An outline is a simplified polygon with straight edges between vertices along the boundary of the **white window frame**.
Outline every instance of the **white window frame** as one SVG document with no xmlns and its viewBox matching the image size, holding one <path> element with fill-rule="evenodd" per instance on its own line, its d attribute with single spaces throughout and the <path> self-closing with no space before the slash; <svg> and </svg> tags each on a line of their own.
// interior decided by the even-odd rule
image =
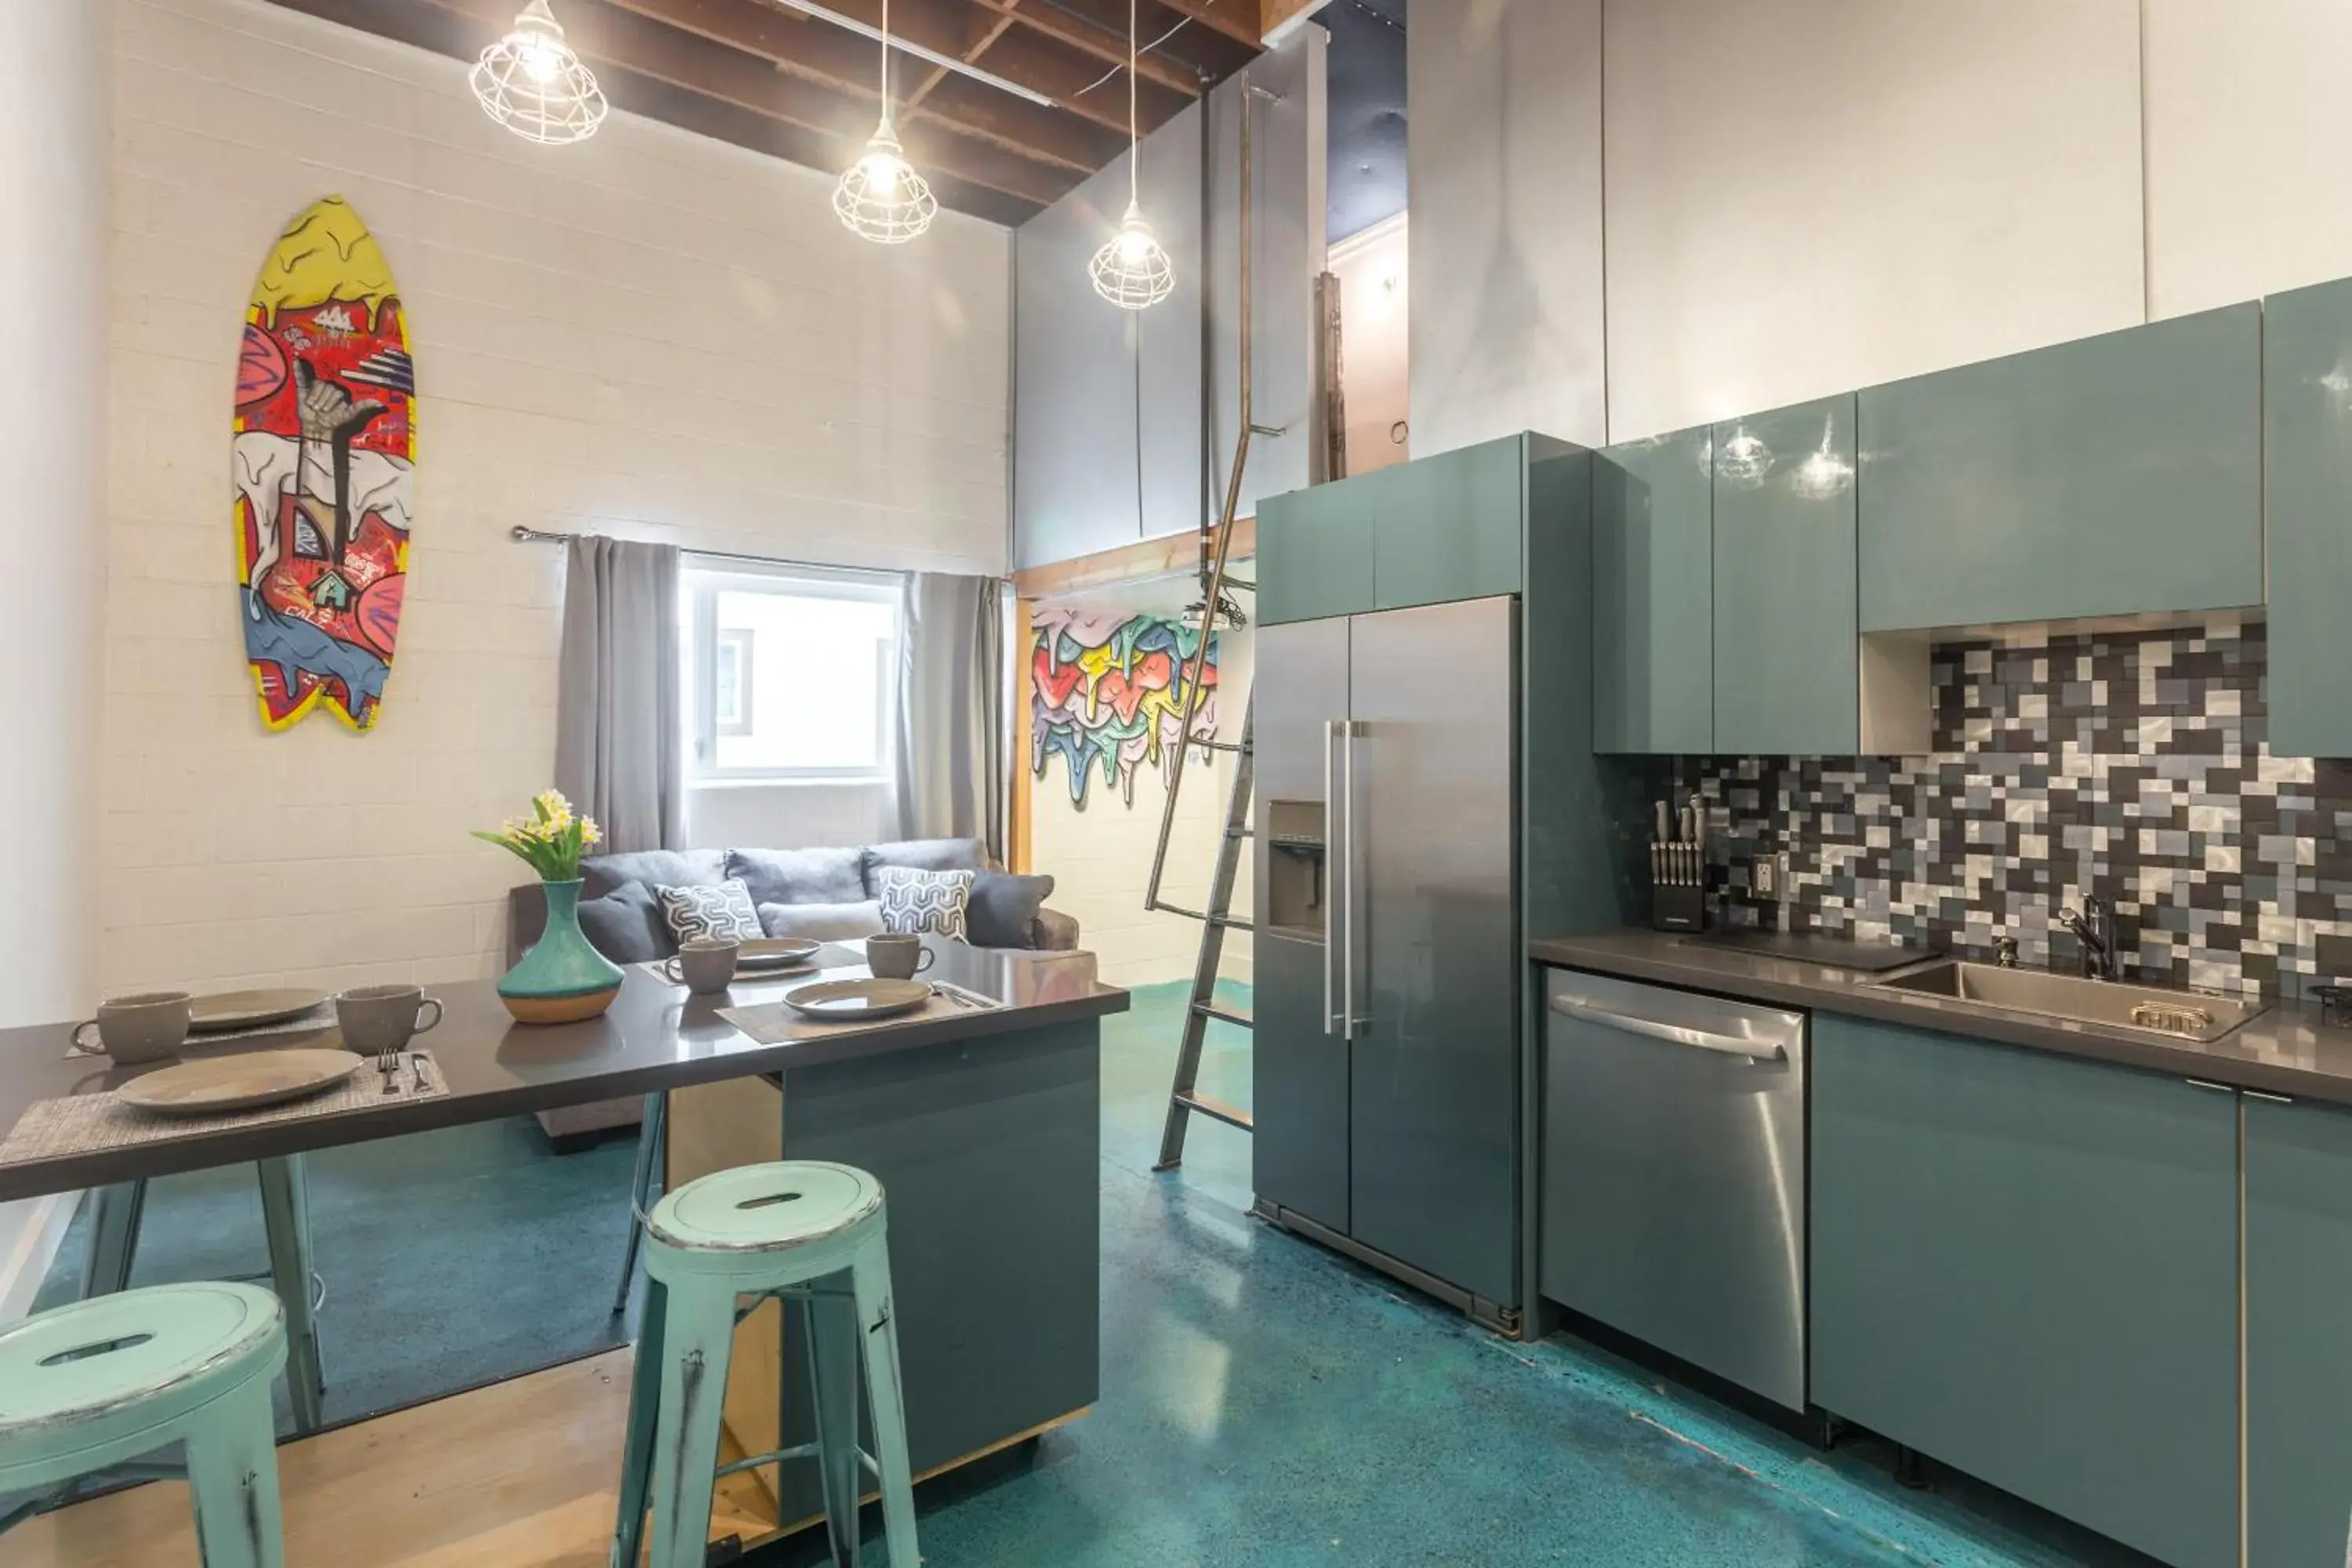
<svg viewBox="0 0 2352 1568">
<path fill-rule="evenodd" d="M 887 784 L 894 772 L 897 693 L 894 671 L 905 631 L 900 617 L 903 578 L 899 574 L 730 561 L 721 562 L 688 553 L 681 577 L 682 617 L 690 642 L 685 669 L 690 724 L 686 768 L 689 787 L 749 784 Z M 717 596 L 723 592 L 788 593 L 798 597 L 853 600 L 887 605 L 891 614 L 893 635 L 877 648 L 877 766 L 870 768 L 727 768 L 713 763 L 720 733 L 747 733 L 753 695 L 750 637 L 741 639 L 743 663 L 739 682 L 745 726 L 722 731 L 716 714 Z"/>
</svg>

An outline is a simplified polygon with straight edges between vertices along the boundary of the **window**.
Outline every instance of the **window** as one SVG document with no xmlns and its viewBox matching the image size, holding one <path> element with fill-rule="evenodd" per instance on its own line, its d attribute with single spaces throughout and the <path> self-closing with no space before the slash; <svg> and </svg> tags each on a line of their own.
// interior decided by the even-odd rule
<svg viewBox="0 0 2352 1568">
<path fill-rule="evenodd" d="M 787 573 L 746 566 L 704 567 L 688 561 L 681 578 L 689 773 L 698 783 L 740 780 L 871 780 L 890 773 L 898 635 L 899 581 L 893 575 L 796 568 Z"/>
</svg>

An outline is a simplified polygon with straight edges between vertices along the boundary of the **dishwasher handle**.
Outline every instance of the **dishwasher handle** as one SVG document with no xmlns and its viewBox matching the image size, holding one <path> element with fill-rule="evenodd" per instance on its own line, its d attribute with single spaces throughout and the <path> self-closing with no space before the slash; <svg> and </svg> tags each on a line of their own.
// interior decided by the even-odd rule
<svg viewBox="0 0 2352 1568">
<path fill-rule="evenodd" d="M 1787 1048 L 1779 1043 L 1748 1039 L 1624 1015 L 1570 995 L 1557 995 L 1550 1000 L 1553 1011 L 1631 1035 L 1761 1061 L 1786 1061 Z"/>
</svg>

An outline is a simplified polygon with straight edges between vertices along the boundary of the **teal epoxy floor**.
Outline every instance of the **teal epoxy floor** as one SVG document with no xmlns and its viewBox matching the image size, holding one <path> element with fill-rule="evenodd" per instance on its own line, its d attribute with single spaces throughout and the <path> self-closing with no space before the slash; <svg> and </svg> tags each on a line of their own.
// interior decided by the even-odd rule
<svg viewBox="0 0 2352 1568">
<path fill-rule="evenodd" d="M 1103 1394 L 1094 1415 L 1042 1440 L 1031 1464 L 925 1489 L 921 1522 L 927 1560 L 961 1568 L 1161 1568 L 1357 1563 L 1832 1568 L 1894 1563 L 2038 1568 L 2144 1563 L 1999 1498 L 1944 1479 L 1932 1493 L 1904 1491 L 1868 1447 L 1824 1456 L 1572 1340 L 1514 1345 L 1356 1265 L 1244 1217 L 1250 1194 L 1248 1136 L 1201 1119 L 1181 1173 L 1151 1173 L 1184 993 L 1174 985 L 1148 988 L 1105 1028 Z M 605 1310 L 625 1207 L 631 1143 L 556 1159 L 527 1121 L 388 1142 L 312 1157 L 311 1193 L 318 1258 L 333 1292 L 321 1322 L 331 1419 L 403 1403 L 607 1348 L 619 1337 Z M 236 1169 L 157 1184 L 135 1281 L 257 1273 L 266 1263 L 251 1174 Z M 1202 1077 L 1204 1092 L 1246 1105 L 1250 1082 L 1246 1032 L 1218 1024 Z M 43 1291 L 44 1305 L 73 1294 L 85 1237 L 79 1220 Z M 805 1562 L 805 1542 L 772 1556 Z"/>
</svg>

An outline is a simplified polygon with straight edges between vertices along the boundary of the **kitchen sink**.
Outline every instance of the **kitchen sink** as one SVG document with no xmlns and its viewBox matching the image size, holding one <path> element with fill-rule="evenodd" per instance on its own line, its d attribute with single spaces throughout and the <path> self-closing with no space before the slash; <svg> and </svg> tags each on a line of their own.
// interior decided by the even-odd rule
<svg viewBox="0 0 2352 1568">
<path fill-rule="evenodd" d="M 2266 1010 L 2266 1004 L 2187 991 L 1950 960 L 1874 984 L 1884 988 L 1948 999 L 2012 1013 L 2137 1031 L 2207 1043 L 2219 1040 Z"/>
</svg>

